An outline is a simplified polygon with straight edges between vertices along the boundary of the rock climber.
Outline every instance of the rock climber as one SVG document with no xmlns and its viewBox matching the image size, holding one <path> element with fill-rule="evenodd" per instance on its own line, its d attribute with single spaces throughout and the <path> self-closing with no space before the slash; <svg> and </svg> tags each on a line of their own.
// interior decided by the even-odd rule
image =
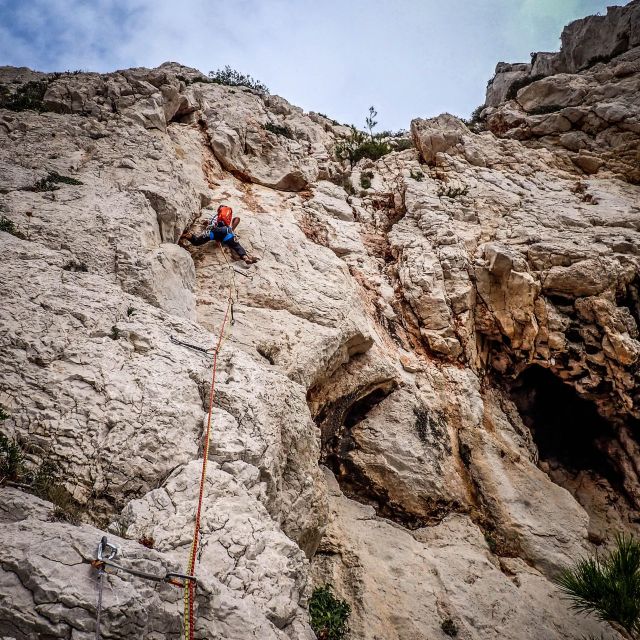
<svg viewBox="0 0 640 640">
<path fill-rule="evenodd" d="M 188 241 L 195 246 L 199 246 L 211 241 L 219 242 L 223 245 L 228 247 L 236 254 L 247 264 L 252 264 L 257 262 L 257 258 L 250 256 L 238 241 L 234 232 L 240 221 L 240 217 L 232 217 L 233 212 L 231 207 L 224 205 L 219 205 L 216 215 L 212 219 L 205 232 L 199 235 L 191 234 L 183 236 L 184 240 Z"/>
</svg>

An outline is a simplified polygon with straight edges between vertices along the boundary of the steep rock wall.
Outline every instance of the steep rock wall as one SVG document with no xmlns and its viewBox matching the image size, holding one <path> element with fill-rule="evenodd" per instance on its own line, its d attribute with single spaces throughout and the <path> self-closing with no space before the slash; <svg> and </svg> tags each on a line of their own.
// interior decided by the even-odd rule
<svg viewBox="0 0 640 640">
<path fill-rule="evenodd" d="M 30 81 L 47 82 L 43 112 L 0 110 L 0 212 L 24 237 L 2 231 L 2 404 L 9 414 L 2 431 L 21 440 L 33 467 L 45 459 L 57 464 L 80 513 L 80 524 L 60 523 L 56 507 L 14 487 L 2 486 L 2 634 L 18 638 L 94 636 L 95 574 L 89 563 L 103 531 L 122 546 L 125 560 L 149 570 L 185 567 L 193 522 L 210 378 L 210 357 L 171 342 L 171 336 L 206 347 L 214 344 L 230 294 L 234 301 L 234 323 L 222 346 L 198 566 L 197 637 L 312 638 L 305 607 L 313 584 L 328 581 L 353 605 L 352 637 L 433 638 L 448 617 L 470 638 L 575 638 L 612 631 L 570 613 L 548 578 L 618 529 L 635 530 L 640 489 L 637 472 L 640 244 L 638 187 L 622 179 L 596 136 L 592 155 L 604 163 L 598 174 L 588 175 L 553 141 L 533 149 L 514 137 L 474 132 L 451 115 L 411 123 L 415 148 L 359 163 L 349 177 L 332 153 L 343 128 L 316 114 L 307 114 L 278 97 L 208 83 L 199 72 L 168 62 L 158 69 L 55 76 L 3 67 L 0 78 L 9 93 Z M 534 386 L 518 391 L 518 375 L 540 366 L 604 419 L 613 435 L 596 444 L 615 474 L 606 478 L 538 453 Z M 181 595 L 169 585 L 154 591 L 142 580 L 123 574 L 109 577 L 102 628 L 110 637 L 179 638 Z M 228 202 L 241 217 L 240 240 L 261 261 L 248 268 L 216 246 L 180 247 L 180 235 L 206 224 L 209 203 Z M 267 123 L 289 128 L 290 137 L 267 130 Z M 51 182 L 52 171 L 80 182 Z M 358 188 L 364 171 L 370 172 L 371 187 Z M 56 556 L 37 545 L 45 537 Z M 600 81 L 616 88 L 615 74 Z"/>
</svg>

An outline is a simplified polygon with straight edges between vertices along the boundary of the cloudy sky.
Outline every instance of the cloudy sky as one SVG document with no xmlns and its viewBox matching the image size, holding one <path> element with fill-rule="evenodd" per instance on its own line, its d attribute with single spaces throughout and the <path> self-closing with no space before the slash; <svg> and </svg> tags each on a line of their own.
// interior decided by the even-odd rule
<svg viewBox="0 0 640 640">
<path fill-rule="evenodd" d="M 265 83 L 271 91 L 308 110 L 320 111 L 342 122 L 363 126 L 368 106 L 376 105 L 380 129 L 407 128 L 412 117 L 428 117 L 446 111 L 465 117 L 484 100 L 484 89 L 498 61 L 528 61 L 530 51 L 557 51 L 562 27 L 571 20 L 598 12 L 605 13 L 607 4 L 627 4 L 626 0 L 361 0 L 95 0 L 0 0 L 0 65 L 26 66 L 45 71 L 78 69 L 108 71 L 135 66 L 153 67 L 171 59 L 207 72 L 228 65 Z"/>
</svg>

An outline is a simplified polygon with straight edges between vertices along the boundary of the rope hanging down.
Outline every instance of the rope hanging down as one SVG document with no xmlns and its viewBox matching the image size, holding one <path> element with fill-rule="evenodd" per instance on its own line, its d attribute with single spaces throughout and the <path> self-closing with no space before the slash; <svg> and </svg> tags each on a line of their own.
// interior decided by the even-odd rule
<svg viewBox="0 0 640 640">
<path fill-rule="evenodd" d="M 218 339 L 213 355 L 213 363 L 207 423 L 205 434 L 202 466 L 198 500 L 195 518 L 194 532 L 187 570 L 187 574 L 193 576 L 194 572 L 199 540 L 201 516 L 207 468 L 211 430 L 212 411 L 215 395 L 215 387 L 218 355 L 222 344 L 227 323 L 230 318 L 233 325 L 233 295 L 235 288 L 235 281 L 229 287 L 229 296 Z M 184 587 L 184 631 L 185 639 L 194 640 L 195 624 L 194 612 L 195 594 L 195 583 L 187 582 Z"/>
</svg>

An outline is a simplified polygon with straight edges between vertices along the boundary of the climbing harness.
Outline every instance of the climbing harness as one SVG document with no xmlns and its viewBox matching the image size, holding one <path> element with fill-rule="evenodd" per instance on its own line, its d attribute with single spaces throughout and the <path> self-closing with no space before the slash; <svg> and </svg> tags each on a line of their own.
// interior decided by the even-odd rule
<svg viewBox="0 0 640 640">
<path fill-rule="evenodd" d="M 104 576 L 109 574 L 107 568 L 127 573 L 133 576 L 160 583 L 166 583 L 183 588 L 188 584 L 196 585 L 197 583 L 195 576 L 174 572 L 167 572 L 163 575 L 152 574 L 118 564 L 113 561 L 116 557 L 119 549 L 114 545 L 108 542 L 107 537 L 103 536 L 97 548 L 96 559 L 91 562 L 92 566 L 98 570 L 98 592 L 96 620 L 96 640 L 100 640 L 102 601 L 104 582 Z"/>
</svg>

